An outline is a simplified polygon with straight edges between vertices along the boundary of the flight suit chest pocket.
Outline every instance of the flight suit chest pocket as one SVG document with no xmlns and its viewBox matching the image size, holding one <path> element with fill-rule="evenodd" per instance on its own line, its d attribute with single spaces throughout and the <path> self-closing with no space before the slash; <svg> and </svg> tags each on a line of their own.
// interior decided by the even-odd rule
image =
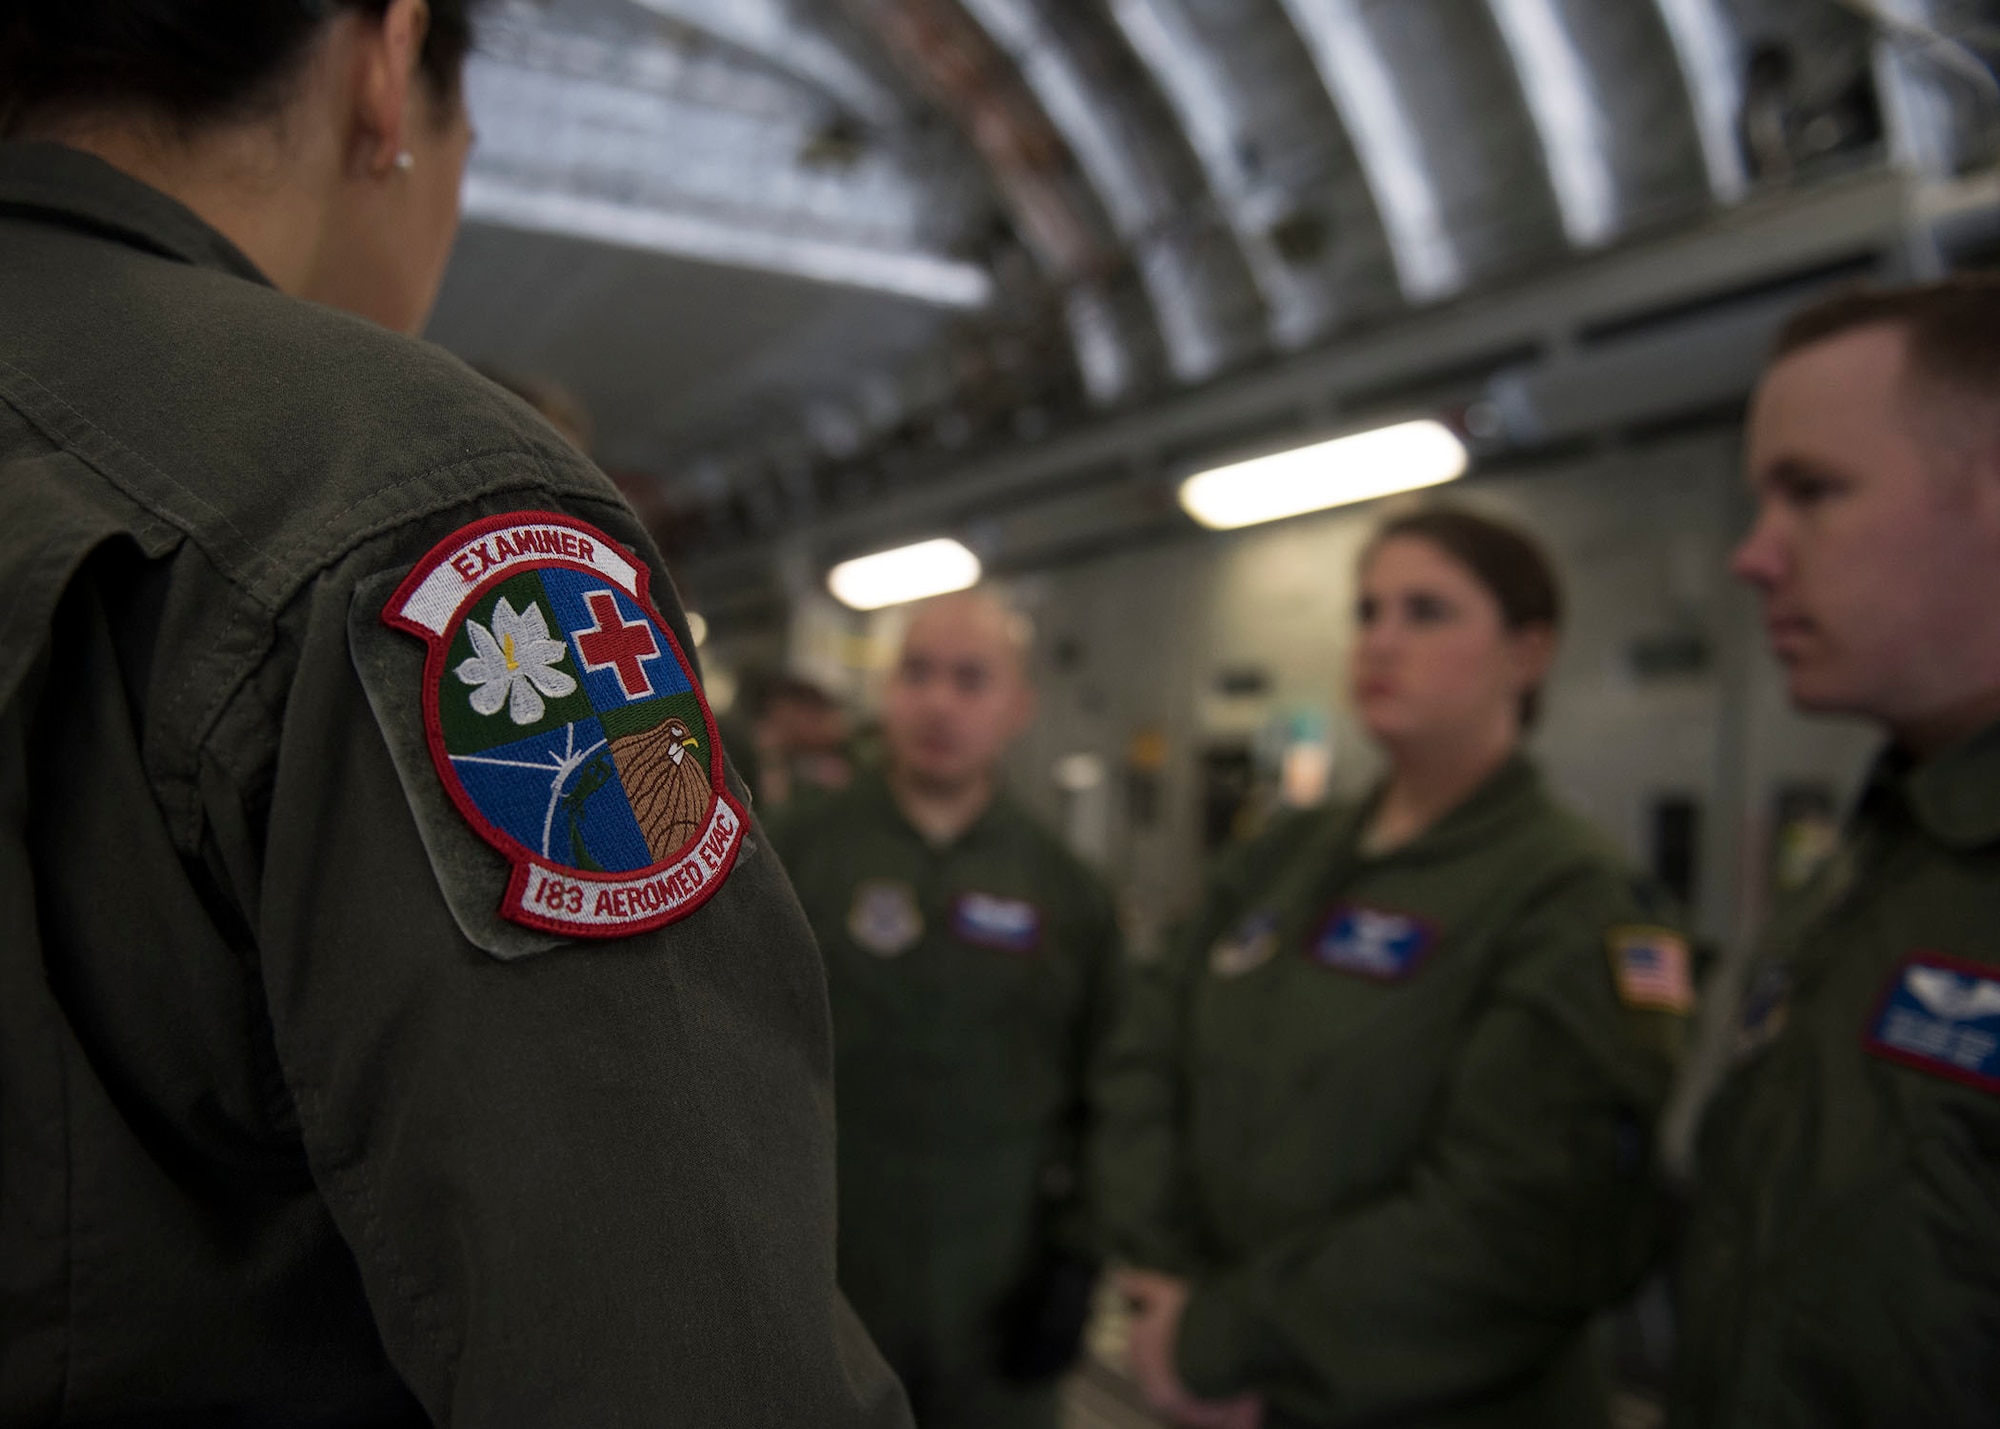
<svg viewBox="0 0 2000 1429">
<path fill-rule="evenodd" d="M 940 909 L 942 952 L 951 980 L 994 1026 L 1013 1026 L 1018 1034 L 1052 1050 L 1066 1044 L 1070 1022 L 1078 1014 L 1084 994 L 1082 950 L 1076 926 L 1059 908 L 1037 898 L 1019 884 L 997 879 L 958 884 L 944 896 Z"/>
<path fill-rule="evenodd" d="M 1209 981 L 1196 1015 L 1196 1121 L 1208 1155 L 1262 1168 L 1259 1178 L 1285 1190 L 1278 1199 L 1312 1201 L 1322 1189 L 1377 1174 L 1372 1155 L 1355 1160 L 1353 1148 L 1398 1142 L 1390 1123 L 1418 1124 L 1447 1062 L 1455 1020 L 1462 1012 L 1461 981 L 1434 963 L 1444 933 L 1438 921 L 1348 898 L 1304 919 L 1281 920 L 1269 911 L 1255 910 L 1230 925 L 1209 951 Z"/>
</svg>

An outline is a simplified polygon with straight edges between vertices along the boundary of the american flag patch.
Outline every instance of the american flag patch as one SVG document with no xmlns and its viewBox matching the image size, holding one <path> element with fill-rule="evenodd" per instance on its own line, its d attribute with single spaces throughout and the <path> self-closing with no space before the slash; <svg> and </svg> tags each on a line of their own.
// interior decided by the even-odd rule
<svg viewBox="0 0 2000 1429">
<path fill-rule="evenodd" d="M 1609 952 L 1619 998 L 1631 1008 L 1685 1015 L 1693 1010 L 1695 1000 L 1687 941 L 1672 930 L 1650 927 L 1625 927 L 1614 929 L 1609 936 Z"/>
</svg>

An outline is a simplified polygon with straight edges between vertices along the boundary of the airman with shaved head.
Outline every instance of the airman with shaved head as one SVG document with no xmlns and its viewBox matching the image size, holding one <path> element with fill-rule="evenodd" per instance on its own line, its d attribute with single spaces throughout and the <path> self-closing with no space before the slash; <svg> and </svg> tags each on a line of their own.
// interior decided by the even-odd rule
<svg viewBox="0 0 2000 1429">
<path fill-rule="evenodd" d="M 1677 1422 L 1689 1429 L 1805 1429 L 1805 1425 L 1986 1427 L 2000 1422 L 2000 280 L 1964 277 L 1926 288 L 1845 295 L 1800 315 L 1785 334 L 1752 408 L 1747 465 L 1759 513 L 1733 564 L 1762 598 L 1770 642 L 1800 709 L 1865 717 L 1884 729 L 1887 743 L 1848 822 L 1841 847 L 1811 886 L 1778 912 L 1746 977 L 1731 1033 L 1733 1064 L 1704 1121 L 1697 1154 L 1698 1187 L 1685 1254 Z"/>
<path fill-rule="evenodd" d="M 887 767 L 845 791 L 794 807 L 770 825 L 825 954 L 836 1037 L 841 1284 L 906 1384 L 925 1429 L 1054 1429 L 1057 1376 L 1074 1356 L 1095 1273 L 1079 1154 L 1088 1129 L 1085 1076 L 1105 1026 L 1120 944 L 1112 902 L 1099 880 L 1002 790 L 1000 762 L 1034 717 L 1026 622 L 989 595 L 974 592 L 935 600 L 914 611 L 882 705 Z"/>
<path fill-rule="evenodd" d="M 884 707 L 884 730 L 891 758 L 891 781 L 920 824 L 948 839 L 991 799 L 1001 757 L 1032 720 L 1036 701 L 1025 670 L 1029 637 L 1024 619 L 985 593 L 970 592 L 938 598 L 918 608 L 909 624 Z"/>
</svg>

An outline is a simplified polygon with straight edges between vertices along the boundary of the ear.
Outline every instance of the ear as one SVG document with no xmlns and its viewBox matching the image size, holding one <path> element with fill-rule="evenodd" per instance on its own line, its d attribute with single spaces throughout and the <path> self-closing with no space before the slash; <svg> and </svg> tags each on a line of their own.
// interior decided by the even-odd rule
<svg viewBox="0 0 2000 1429">
<path fill-rule="evenodd" d="M 1023 674 L 1017 677 L 1011 733 L 1012 737 L 1020 737 L 1033 723 L 1038 711 L 1039 699 L 1035 686 Z"/>
<path fill-rule="evenodd" d="M 407 150 L 410 128 L 417 110 L 415 88 L 420 82 L 419 65 L 430 16 L 427 0 L 392 0 L 379 20 L 355 13 L 351 18 L 358 28 L 356 43 L 356 97 L 352 154 L 358 170 L 373 177 L 384 177 L 396 167 L 399 156 Z"/>
<path fill-rule="evenodd" d="M 1990 547 L 2000 548 L 2000 437 L 1981 443 L 1968 457 L 1965 477 L 1970 489 L 1973 514 Z"/>
<path fill-rule="evenodd" d="M 1557 646 L 1556 631 L 1547 624 L 1535 624 L 1511 632 L 1508 638 L 1516 679 L 1524 691 L 1544 684 L 1553 662 Z"/>
</svg>

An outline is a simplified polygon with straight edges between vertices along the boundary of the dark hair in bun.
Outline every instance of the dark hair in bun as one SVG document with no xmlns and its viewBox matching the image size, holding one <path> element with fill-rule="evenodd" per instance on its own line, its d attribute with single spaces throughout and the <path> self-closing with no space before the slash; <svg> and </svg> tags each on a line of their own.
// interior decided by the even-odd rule
<svg viewBox="0 0 2000 1429">
<path fill-rule="evenodd" d="M 127 106 L 150 110 L 186 131 L 255 114 L 260 106 L 275 103 L 305 60 L 316 37 L 341 9 L 381 16 L 390 0 L 0 0 L 0 138 L 17 133 L 28 119 L 53 112 Z M 455 96 L 472 38 L 472 10 L 481 0 L 429 0 L 429 22 L 421 57 L 422 72 L 439 97 Z"/>
<path fill-rule="evenodd" d="M 1559 631 L 1563 617 L 1562 589 L 1553 563 L 1539 542 L 1516 527 L 1454 506 L 1434 506 L 1391 520 L 1378 531 L 1364 552 L 1363 563 L 1387 540 L 1410 537 L 1428 542 L 1462 565 L 1485 587 L 1499 605 L 1504 623 L 1512 632 L 1535 627 Z M 1542 702 L 1540 688 L 1524 692 L 1520 712 L 1522 728 L 1532 728 L 1539 718 Z"/>
</svg>

